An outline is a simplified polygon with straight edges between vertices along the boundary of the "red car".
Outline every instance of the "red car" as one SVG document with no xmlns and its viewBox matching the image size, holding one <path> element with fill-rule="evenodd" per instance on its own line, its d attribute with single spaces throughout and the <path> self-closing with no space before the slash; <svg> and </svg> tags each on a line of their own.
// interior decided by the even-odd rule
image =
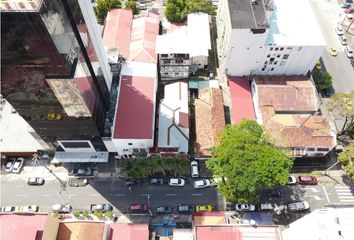
<svg viewBox="0 0 354 240">
<path fill-rule="evenodd" d="M 353 7 L 351 8 L 345 9 L 344 12 L 347 13 L 354 13 L 354 8 Z"/>
<path fill-rule="evenodd" d="M 303 185 L 317 185 L 318 183 L 317 178 L 312 176 L 299 176 L 298 178 L 298 182 Z"/>
<path fill-rule="evenodd" d="M 129 209 L 131 213 L 145 213 L 149 211 L 149 207 L 148 204 L 133 204 L 129 207 L 131 208 Z"/>
</svg>

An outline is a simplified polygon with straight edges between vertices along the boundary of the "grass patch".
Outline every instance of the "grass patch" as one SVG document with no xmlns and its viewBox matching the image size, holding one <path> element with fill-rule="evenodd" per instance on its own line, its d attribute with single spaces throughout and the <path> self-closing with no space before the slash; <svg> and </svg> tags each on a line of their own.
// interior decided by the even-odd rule
<svg viewBox="0 0 354 240">
<path fill-rule="evenodd" d="M 315 176 L 323 176 L 323 171 L 319 171 L 318 170 L 309 172 L 302 173 L 304 172 L 300 173 L 291 173 L 291 175 L 300 176 L 310 176 L 308 175 Z"/>
</svg>

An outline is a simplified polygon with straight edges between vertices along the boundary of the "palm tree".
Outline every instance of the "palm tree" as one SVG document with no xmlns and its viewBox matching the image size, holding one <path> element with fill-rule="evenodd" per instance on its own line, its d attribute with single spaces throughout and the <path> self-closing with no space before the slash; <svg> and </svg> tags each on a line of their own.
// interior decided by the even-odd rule
<svg viewBox="0 0 354 240">
<path fill-rule="evenodd" d="M 182 157 L 177 156 L 177 157 L 170 159 L 168 159 L 168 167 L 170 171 L 173 171 L 174 175 L 174 176 L 186 174 L 187 173 L 189 168 L 189 164 L 187 160 L 180 158 Z"/>
<path fill-rule="evenodd" d="M 124 164 L 124 168 L 127 173 L 128 176 L 133 177 L 137 177 L 139 175 L 139 171 L 138 173 L 137 170 L 136 165 L 134 160 L 125 160 Z"/>
<path fill-rule="evenodd" d="M 139 173 L 140 177 L 147 177 L 151 175 L 152 173 L 152 169 L 151 167 L 149 158 L 145 158 L 143 157 L 135 160 L 136 164 L 135 165 Z"/>
<path fill-rule="evenodd" d="M 159 157 L 157 158 L 155 158 L 151 159 L 151 164 L 155 171 L 157 171 L 154 173 L 158 172 L 162 172 L 163 175 L 166 175 L 167 164 L 166 159 Z"/>
</svg>

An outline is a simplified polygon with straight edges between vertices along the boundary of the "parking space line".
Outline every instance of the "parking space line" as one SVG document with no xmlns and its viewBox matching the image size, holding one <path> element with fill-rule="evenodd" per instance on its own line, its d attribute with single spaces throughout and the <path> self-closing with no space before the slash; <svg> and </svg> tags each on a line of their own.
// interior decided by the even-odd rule
<svg viewBox="0 0 354 240">
<path fill-rule="evenodd" d="M 192 194 L 192 196 L 202 196 L 204 194 Z"/>
<path fill-rule="evenodd" d="M 177 196 L 177 194 L 164 194 L 167 196 Z"/>
<path fill-rule="evenodd" d="M 142 196 L 151 196 L 153 194 L 139 194 Z"/>
<path fill-rule="evenodd" d="M 326 197 L 328 203 L 330 203 L 330 200 L 327 192 L 325 186 L 322 186 Z"/>
<path fill-rule="evenodd" d="M 354 196 L 341 196 L 338 198 L 343 199 L 354 199 Z"/>
<path fill-rule="evenodd" d="M 114 194 L 114 196 L 126 196 L 126 194 Z"/>
</svg>

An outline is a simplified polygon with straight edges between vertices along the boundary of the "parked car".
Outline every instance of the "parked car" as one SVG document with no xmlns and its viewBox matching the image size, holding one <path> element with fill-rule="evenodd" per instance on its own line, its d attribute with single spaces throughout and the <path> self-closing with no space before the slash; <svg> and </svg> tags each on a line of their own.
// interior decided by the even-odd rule
<svg viewBox="0 0 354 240">
<path fill-rule="evenodd" d="M 180 178 L 170 178 L 168 182 L 169 185 L 172 186 L 177 186 L 181 187 L 185 186 L 185 180 Z"/>
<path fill-rule="evenodd" d="M 198 212 L 212 212 L 213 210 L 213 206 L 209 204 L 207 205 L 197 205 L 195 211 Z"/>
<path fill-rule="evenodd" d="M 141 186 L 143 185 L 143 181 L 139 179 L 130 179 L 126 180 L 126 181 L 124 185 L 129 187 L 136 186 Z"/>
<path fill-rule="evenodd" d="M 198 162 L 196 161 L 191 161 L 190 166 L 191 164 L 191 177 L 193 178 L 197 178 L 199 177 Z"/>
<path fill-rule="evenodd" d="M 130 205 L 129 211 L 132 213 L 147 213 L 149 211 L 149 207 L 148 204 L 134 204 Z"/>
<path fill-rule="evenodd" d="M 264 204 L 259 204 L 259 210 L 262 211 L 272 211 L 278 207 L 278 205 L 277 204 L 269 203 L 262 203 Z"/>
<path fill-rule="evenodd" d="M 10 158 L 7 162 L 5 166 L 5 172 L 9 173 L 13 171 L 14 163 L 15 162 L 15 158 Z"/>
<path fill-rule="evenodd" d="M 164 179 L 162 178 L 154 178 L 150 179 L 150 184 L 157 185 L 163 185 L 164 183 Z"/>
<path fill-rule="evenodd" d="M 267 191 L 267 195 L 270 197 L 282 197 L 283 195 L 283 194 L 279 189 L 273 188 L 275 189 L 270 189 Z"/>
<path fill-rule="evenodd" d="M 287 185 L 293 185 L 297 183 L 297 180 L 295 176 L 288 176 L 288 180 Z"/>
<path fill-rule="evenodd" d="M 301 202 L 299 202 L 291 203 L 286 206 L 288 206 L 288 210 L 291 212 L 301 211 L 308 210 L 309 208 L 309 203 L 305 201 Z"/>
<path fill-rule="evenodd" d="M 70 213 L 72 208 L 71 205 L 67 204 L 56 204 L 52 206 L 52 211 L 62 213 Z"/>
<path fill-rule="evenodd" d="M 349 13 L 354 13 L 354 7 L 350 7 L 352 8 L 348 8 L 343 11 L 348 14 Z"/>
<path fill-rule="evenodd" d="M 341 43 L 343 46 L 347 45 L 347 38 L 343 35 L 339 37 L 339 39 Z"/>
<path fill-rule="evenodd" d="M 21 157 L 18 158 L 14 161 L 13 168 L 12 172 L 15 173 L 20 173 L 21 170 L 23 166 L 24 162 L 25 159 Z"/>
<path fill-rule="evenodd" d="M 332 87 L 334 86 L 331 86 L 325 90 L 325 95 L 328 97 L 332 96 L 335 92 L 334 88 Z"/>
<path fill-rule="evenodd" d="M 198 180 L 193 182 L 193 184 L 194 188 L 203 188 L 211 186 L 210 180 L 208 179 L 201 179 L 203 180 Z"/>
<path fill-rule="evenodd" d="M 227 180 L 227 178 L 212 178 L 214 179 L 210 179 L 211 185 L 216 186 L 221 182 L 226 182 Z"/>
<path fill-rule="evenodd" d="M 189 204 L 179 204 L 177 207 L 177 209 L 178 213 L 183 214 L 189 214 L 193 212 L 193 206 Z"/>
<path fill-rule="evenodd" d="M 328 50 L 331 56 L 337 56 L 337 51 L 335 47 L 332 46 L 328 48 Z"/>
<path fill-rule="evenodd" d="M 28 205 L 26 206 L 21 206 L 19 209 L 20 212 L 38 212 L 39 208 L 37 205 Z"/>
<path fill-rule="evenodd" d="M 352 50 L 351 46 L 347 45 L 345 48 L 345 52 L 348 58 L 353 58 L 353 48 Z"/>
<path fill-rule="evenodd" d="M 113 209 L 112 205 L 108 204 L 96 204 L 95 206 L 95 210 L 98 211 L 104 211 L 102 212 L 108 211 L 112 211 Z"/>
<path fill-rule="evenodd" d="M 234 206 L 236 207 L 236 211 L 255 211 L 255 207 L 256 208 L 254 204 L 246 203 L 238 203 Z"/>
<path fill-rule="evenodd" d="M 298 182 L 303 185 L 316 185 L 318 184 L 317 177 L 311 176 L 299 176 L 298 178 Z"/>
<path fill-rule="evenodd" d="M 173 212 L 173 208 L 169 206 L 160 206 L 156 208 L 156 213 L 159 214 L 171 214 Z"/>
<path fill-rule="evenodd" d="M 85 168 L 73 169 L 69 174 L 69 175 L 74 176 L 80 177 L 83 176 L 91 176 L 93 175 L 93 171 L 92 169 L 88 167 L 89 168 Z"/>
<path fill-rule="evenodd" d="M 352 20 L 354 17 L 354 13 L 348 13 L 350 14 L 346 14 L 347 19 Z"/>
<path fill-rule="evenodd" d="M 37 186 L 42 185 L 46 182 L 45 181 L 43 178 L 35 177 L 30 177 L 29 179 L 28 177 L 27 184 L 30 185 L 35 185 Z"/>
<path fill-rule="evenodd" d="M 6 206 L 2 208 L 2 212 L 7 213 L 14 212 L 18 209 L 20 208 L 16 206 Z"/>
<path fill-rule="evenodd" d="M 344 30 L 343 30 L 342 26 L 337 25 L 335 29 L 335 30 L 337 34 L 338 36 L 339 34 L 339 36 L 344 34 Z"/>
</svg>

